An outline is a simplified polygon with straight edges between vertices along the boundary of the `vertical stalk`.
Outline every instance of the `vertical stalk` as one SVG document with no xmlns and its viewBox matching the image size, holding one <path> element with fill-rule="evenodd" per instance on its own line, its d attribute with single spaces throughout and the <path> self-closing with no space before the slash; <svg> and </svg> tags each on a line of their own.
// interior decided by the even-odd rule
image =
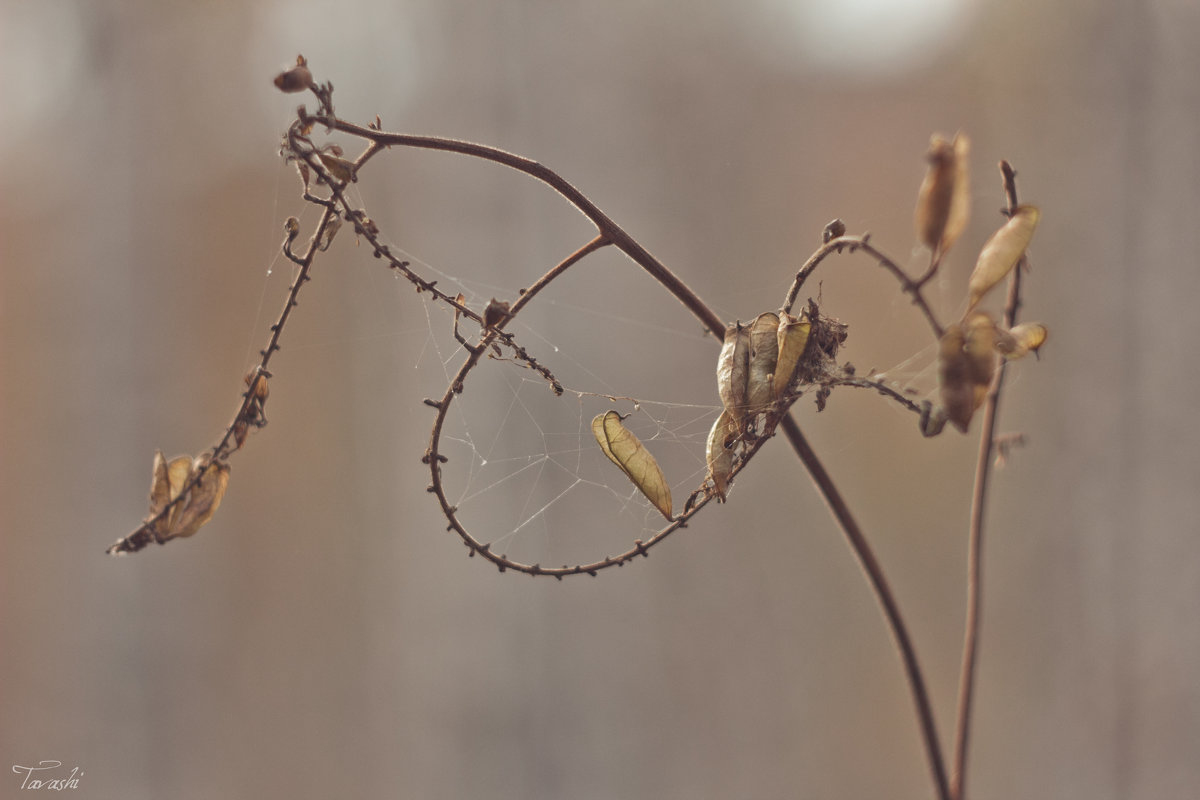
<svg viewBox="0 0 1200 800">
<path fill-rule="evenodd" d="M 1006 363 L 1002 358 L 995 381 L 987 398 L 981 422 L 981 436 L 977 459 L 970 517 L 967 560 L 967 601 L 953 760 L 952 799 L 961 800 L 965 797 L 965 782 L 976 667 L 982 611 L 982 564 L 984 517 L 1000 395 L 1005 376 Z M 1003 327 L 1012 328 L 1020 305 L 1020 277 L 1024 261 L 1023 257 L 1011 274 L 1003 318 Z M 1014 171 L 1007 161 L 1001 161 L 1000 166 L 1010 216 L 1018 206 Z"/>
</svg>

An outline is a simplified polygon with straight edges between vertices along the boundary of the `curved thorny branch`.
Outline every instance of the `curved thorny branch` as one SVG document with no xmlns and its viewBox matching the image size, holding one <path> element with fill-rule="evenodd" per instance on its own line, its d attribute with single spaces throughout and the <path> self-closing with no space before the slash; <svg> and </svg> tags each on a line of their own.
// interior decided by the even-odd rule
<svg viewBox="0 0 1200 800">
<path fill-rule="evenodd" d="M 196 458 L 155 459 L 150 511 L 140 527 L 107 550 L 118 555 L 194 533 L 217 510 L 228 476 L 228 458 L 243 446 L 250 430 L 264 426 L 269 365 L 318 252 L 325 250 L 346 222 L 381 261 L 432 300 L 454 310 L 454 336 L 467 354 L 440 398 L 423 401 L 437 411 L 423 461 L 431 470 L 428 491 L 436 495 L 447 521 L 469 549 L 503 570 L 548 576 L 591 575 L 642 556 L 714 501 L 780 428 L 796 452 L 862 566 L 898 646 L 911 691 L 937 795 L 942 800 L 961 800 L 977 630 L 982 516 L 1002 368 L 995 370 L 996 353 L 1012 358 L 1037 349 L 1045 338 L 1044 326 L 1015 326 L 1020 262 L 1038 219 L 1037 208 L 1018 205 L 1012 167 L 1003 166 L 1010 221 L 984 246 L 971 279 L 966 314 L 948 326 L 939 321 L 923 292 L 966 223 L 966 136 L 948 142 L 936 136 L 930 154 L 931 167 L 919 195 L 916 222 L 918 237 L 930 250 L 929 266 L 915 279 L 872 243 L 869 234 L 850 236 L 839 219 L 825 227 L 822 244 L 800 268 L 777 313 L 765 312 L 755 322 L 752 339 L 761 319 L 774 320 L 783 343 L 785 327 L 808 326 L 788 376 L 736 365 L 740 344 L 747 329 L 740 322 L 728 327 L 687 285 L 565 179 L 538 162 L 491 147 L 457 140 L 383 131 L 379 118 L 364 128 L 335 116 L 332 83 L 317 84 L 301 56 L 294 67 L 276 78 L 276 85 L 285 92 L 312 91 L 318 105 L 312 114 L 302 105 L 282 138 L 281 154 L 298 169 L 304 201 L 321 208 L 320 220 L 302 253 L 294 252 L 300 222 L 287 219 L 282 253 L 299 268 L 258 363 L 246 376 L 246 387 L 235 415 L 216 444 Z M 636 539 L 626 551 L 587 563 L 555 566 L 517 562 L 468 530 L 447 496 L 443 480 L 442 430 L 450 409 L 483 357 L 507 359 L 540 374 L 557 396 L 565 390 L 550 368 L 523 347 L 506 327 L 551 283 L 588 256 L 611 245 L 625 254 L 678 300 L 724 345 L 718 375 L 725 409 L 708 444 L 721 455 L 719 477 L 710 451 L 709 475 L 676 516 L 667 499 L 662 509 L 669 523 L 646 540 Z M 949 421 L 965 432 L 974 411 L 987 400 L 971 527 L 970 590 L 953 787 L 947 779 L 930 700 L 912 641 L 882 568 L 840 492 L 789 412 L 801 395 L 813 389 L 819 410 L 838 386 L 869 388 L 919 415 L 922 433 L 934 436 Z M 509 301 L 493 299 L 483 311 L 470 308 L 461 295 L 452 296 L 392 252 L 366 209 L 351 202 L 346 191 L 371 159 L 389 147 L 432 149 L 479 158 L 517 170 L 547 185 L 575 207 L 596 228 L 593 237 Z M 916 402 L 874 377 L 861 377 L 836 361 L 837 349 L 846 337 L 846 325 L 822 314 L 811 298 L 800 320 L 790 316 L 807 279 L 832 254 L 863 252 L 894 277 L 926 320 L 939 344 L 940 405 Z M 982 295 L 1010 273 L 1012 282 L 1004 318 L 999 324 L 975 309 Z M 358 138 L 365 148 L 354 160 L 344 158 L 340 146 L 313 141 L 316 127 Z M 770 396 L 752 406 L 729 390 L 732 373 L 743 383 L 766 380 Z M 481 333 L 473 345 L 458 330 L 462 318 L 478 323 Z M 630 474 L 610 449 L 604 452 Z"/>
</svg>

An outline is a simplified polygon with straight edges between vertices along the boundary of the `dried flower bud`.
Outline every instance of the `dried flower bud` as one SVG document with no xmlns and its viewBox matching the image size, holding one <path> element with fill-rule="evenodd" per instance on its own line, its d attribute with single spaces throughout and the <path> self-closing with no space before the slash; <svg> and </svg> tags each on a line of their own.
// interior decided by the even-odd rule
<svg viewBox="0 0 1200 800">
<path fill-rule="evenodd" d="M 846 234 L 846 228 L 845 224 L 840 218 L 836 218 L 827 224 L 823 230 L 822 235 L 822 243 L 825 244 Z"/>
<path fill-rule="evenodd" d="M 493 298 L 485 308 L 482 317 L 482 325 L 484 329 L 493 329 L 505 322 L 510 317 L 510 303 Z"/>
<path fill-rule="evenodd" d="M 276 76 L 273 84 L 284 93 L 294 93 L 306 90 L 313 86 L 313 77 L 307 66 L 303 56 L 298 56 L 296 65 Z"/>
</svg>

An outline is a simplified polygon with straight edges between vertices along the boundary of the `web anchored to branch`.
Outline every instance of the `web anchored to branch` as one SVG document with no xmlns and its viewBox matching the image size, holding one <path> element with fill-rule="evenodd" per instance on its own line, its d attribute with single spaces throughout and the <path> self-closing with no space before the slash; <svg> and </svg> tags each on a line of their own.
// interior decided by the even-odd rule
<svg viewBox="0 0 1200 800">
<path fill-rule="evenodd" d="M 197 457 L 154 458 L 149 514 L 135 531 L 108 548 L 118 555 L 193 534 L 214 515 L 229 481 L 229 457 L 244 446 L 250 432 L 265 425 L 270 363 L 314 262 L 346 225 L 390 271 L 447 313 L 446 323 L 457 347 L 445 365 L 446 388 L 423 402 L 433 410 L 432 432 L 423 459 L 429 470 L 430 485 L 449 525 L 470 551 L 506 571 L 561 577 L 596 573 L 644 555 L 710 505 L 727 499 L 733 482 L 778 430 L 797 453 L 865 571 L 901 653 L 938 797 L 961 800 L 977 616 L 978 546 L 1002 363 L 1039 350 L 1048 333 L 1040 323 L 1015 324 L 1020 268 L 1041 215 L 1037 208 L 1016 203 L 1015 172 L 1002 161 L 1008 218 L 982 248 L 969 281 L 964 314 L 948 324 L 940 319 L 923 292 L 966 226 L 968 214 L 968 141 L 961 134 L 950 141 L 935 136 L 929 154 L 930 168 L 918 195 L 915 228 L 930 255 L 927 269 L 914 279 L 865 234 L 852 237 L 838 219 L 825 227 L 822 244 L 799 269 L 779 308 L 727 324 L 681 280 L 569 183 L 539 163 L 487 146 L 448 139 L 385 132 L 378 117 L 366 127 L 342 120 L 334 112 L 332 83 L 317 84 L 302 57 L 275 81 L 284 92 L 312 92 L 318 104 L 314 113 L 301 106 L 282 139 L 282 156 L 298 170 L 302 198 L 321 213 L 314 230 L 301 249 L 299 220 L 288 218 L 281 252 L 296 265 L 295 277 L 233 417 L 217 444 Z M 984 406 L 985 432 L 972 521 L 972 593 L 953 782 L 948 778 L 929 700 L 913 646 L 882 569 L 834 483 L 789 413 L 793 404 L 807 394 L 822 409 L 834 388 L 868 388 L 913 414 L 926 437 L 941 433 L 946 423 L 965 433 L 978 409 Z M 379 224 L 351 190 L 373 158 L 391 147 L 441 150 L 502 164 L 544 183 L 580 211 L 595 227 L 594 235 L 530 285 L 490 302 L 418 264 L 384 237 Z M 722 344 L 716 366 L 717 392 L 702 398 L 636 399 L 582 367 L 585 358 L 561 359 L 556 348 L 528 342 L 521 315 L 577 263 L 609 247 L 621 252 L 695 317 Z M 838 357 L 849 328 L 809 300 L 797 311 L 805 282 L 831 256 L 864 255 L 896 280 L 930 327 L 937 360 L 937 389 L 930 397 L 913 396 L 879 374 L 861 375 Z M 608 513 L 613 529 L 636 529 L 637 537 L 604 555 L 557 561 L 521 557 L 526 542 L 573 526 L 575 518 Z M 1006 279 L 1011 287 L 1002 320 L 980 309 L 982 300 Z M 345 134 L 364 143 L 357 158 L 348 159 L 339 145 L 318 142 L 315 131 Z M 563 511 L 566 496 L 583 505 Z"/>
</svg>

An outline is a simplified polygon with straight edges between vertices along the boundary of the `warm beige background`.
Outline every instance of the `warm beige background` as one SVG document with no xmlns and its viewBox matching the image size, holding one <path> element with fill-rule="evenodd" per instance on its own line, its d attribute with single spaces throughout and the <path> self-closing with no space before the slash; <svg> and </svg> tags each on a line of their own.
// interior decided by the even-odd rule
<svg viewBox="0 0 1200 800">
<path fill-rule="evenodd" d="M 296 101 L 270 88 L 273 71 L 303 51 L 348 118 L 492 143 L 557 167 L 731 319 L 772 307 L 832 216 L 907 259 L 911 207 L 930 131 L 970 130 L 975 146 L 977 216 L 966 240 L 979 246 L 1002 204 L 992 165 L 1003 156 L 1019 167 L 1023 196 L 1044 209 L 1025 315 L 1053 326 L 1043 360 L 1019 365 L 1002 424 L 1031 438 L 996 482 L 987 552 L 987 603 L 970 787 L 975 798 L 1188 798 L 1200 793 L 1200 559 L 1195 365 L 1200 139 L 1200 9 L 1185 0 L 943 3 L 892 14 L 778 0 L 713 3 L 570 2 L 182 3 L 5 0 L 0 6 L 3 123 L 0 129 L 0 797 L 21 796 L 9 766 L 53 758 L 83 769 L 80 798 L 414 797 L 455 798 L 930 797 L 928 774 L 894 648 L 855 564 L 788 450 L 776 444 L 745 474 L 733 498 L 640 563 L 601 577 L 560 582 L 497 574 L 446 533 L 419 469 L 438 372 L 414 354 L 431 330 L 421 303 L 344 238 L 320 268 L 274 366 L 269 425 L 236 460 L 226 505 L 199 537 L 115 561 L 102 550 L 142 517 L 152 451 L 194 452 L 211 442 L 234 409 L 241 378 L 283 297 L 284 263 L 265 280 L 296 186 L 273 152 Z M 973 444 L 957 436 L 922 442 L 909 419 L 872 397 L 838 395 L 824 416 L 804 405 L 800 418 L 858 511 L 910 619 L 949 743 L 961 629 L 965 517 Z M 363 192 L 392 239 L 444 270 L 514 290 L 588 237 L 577 215 L 517 175 L 439 154 L 397 151 Z M 876 268 L 852 258 L 825 273 L 825 308 L 853 325 L 849 357 L 862 366 L 894 364 L 923 345 L 923 326 Z M 628 315 L 663 306 L 676 344 L 660 396 L 711 403 L 713 343 L 615 258 L 608 260 Z M 576 355 L 599 345 L 565 325 L 547 332 Z M 940 299 L 952 308 L 971 256 L 960 252 Z"/>
</svg>

